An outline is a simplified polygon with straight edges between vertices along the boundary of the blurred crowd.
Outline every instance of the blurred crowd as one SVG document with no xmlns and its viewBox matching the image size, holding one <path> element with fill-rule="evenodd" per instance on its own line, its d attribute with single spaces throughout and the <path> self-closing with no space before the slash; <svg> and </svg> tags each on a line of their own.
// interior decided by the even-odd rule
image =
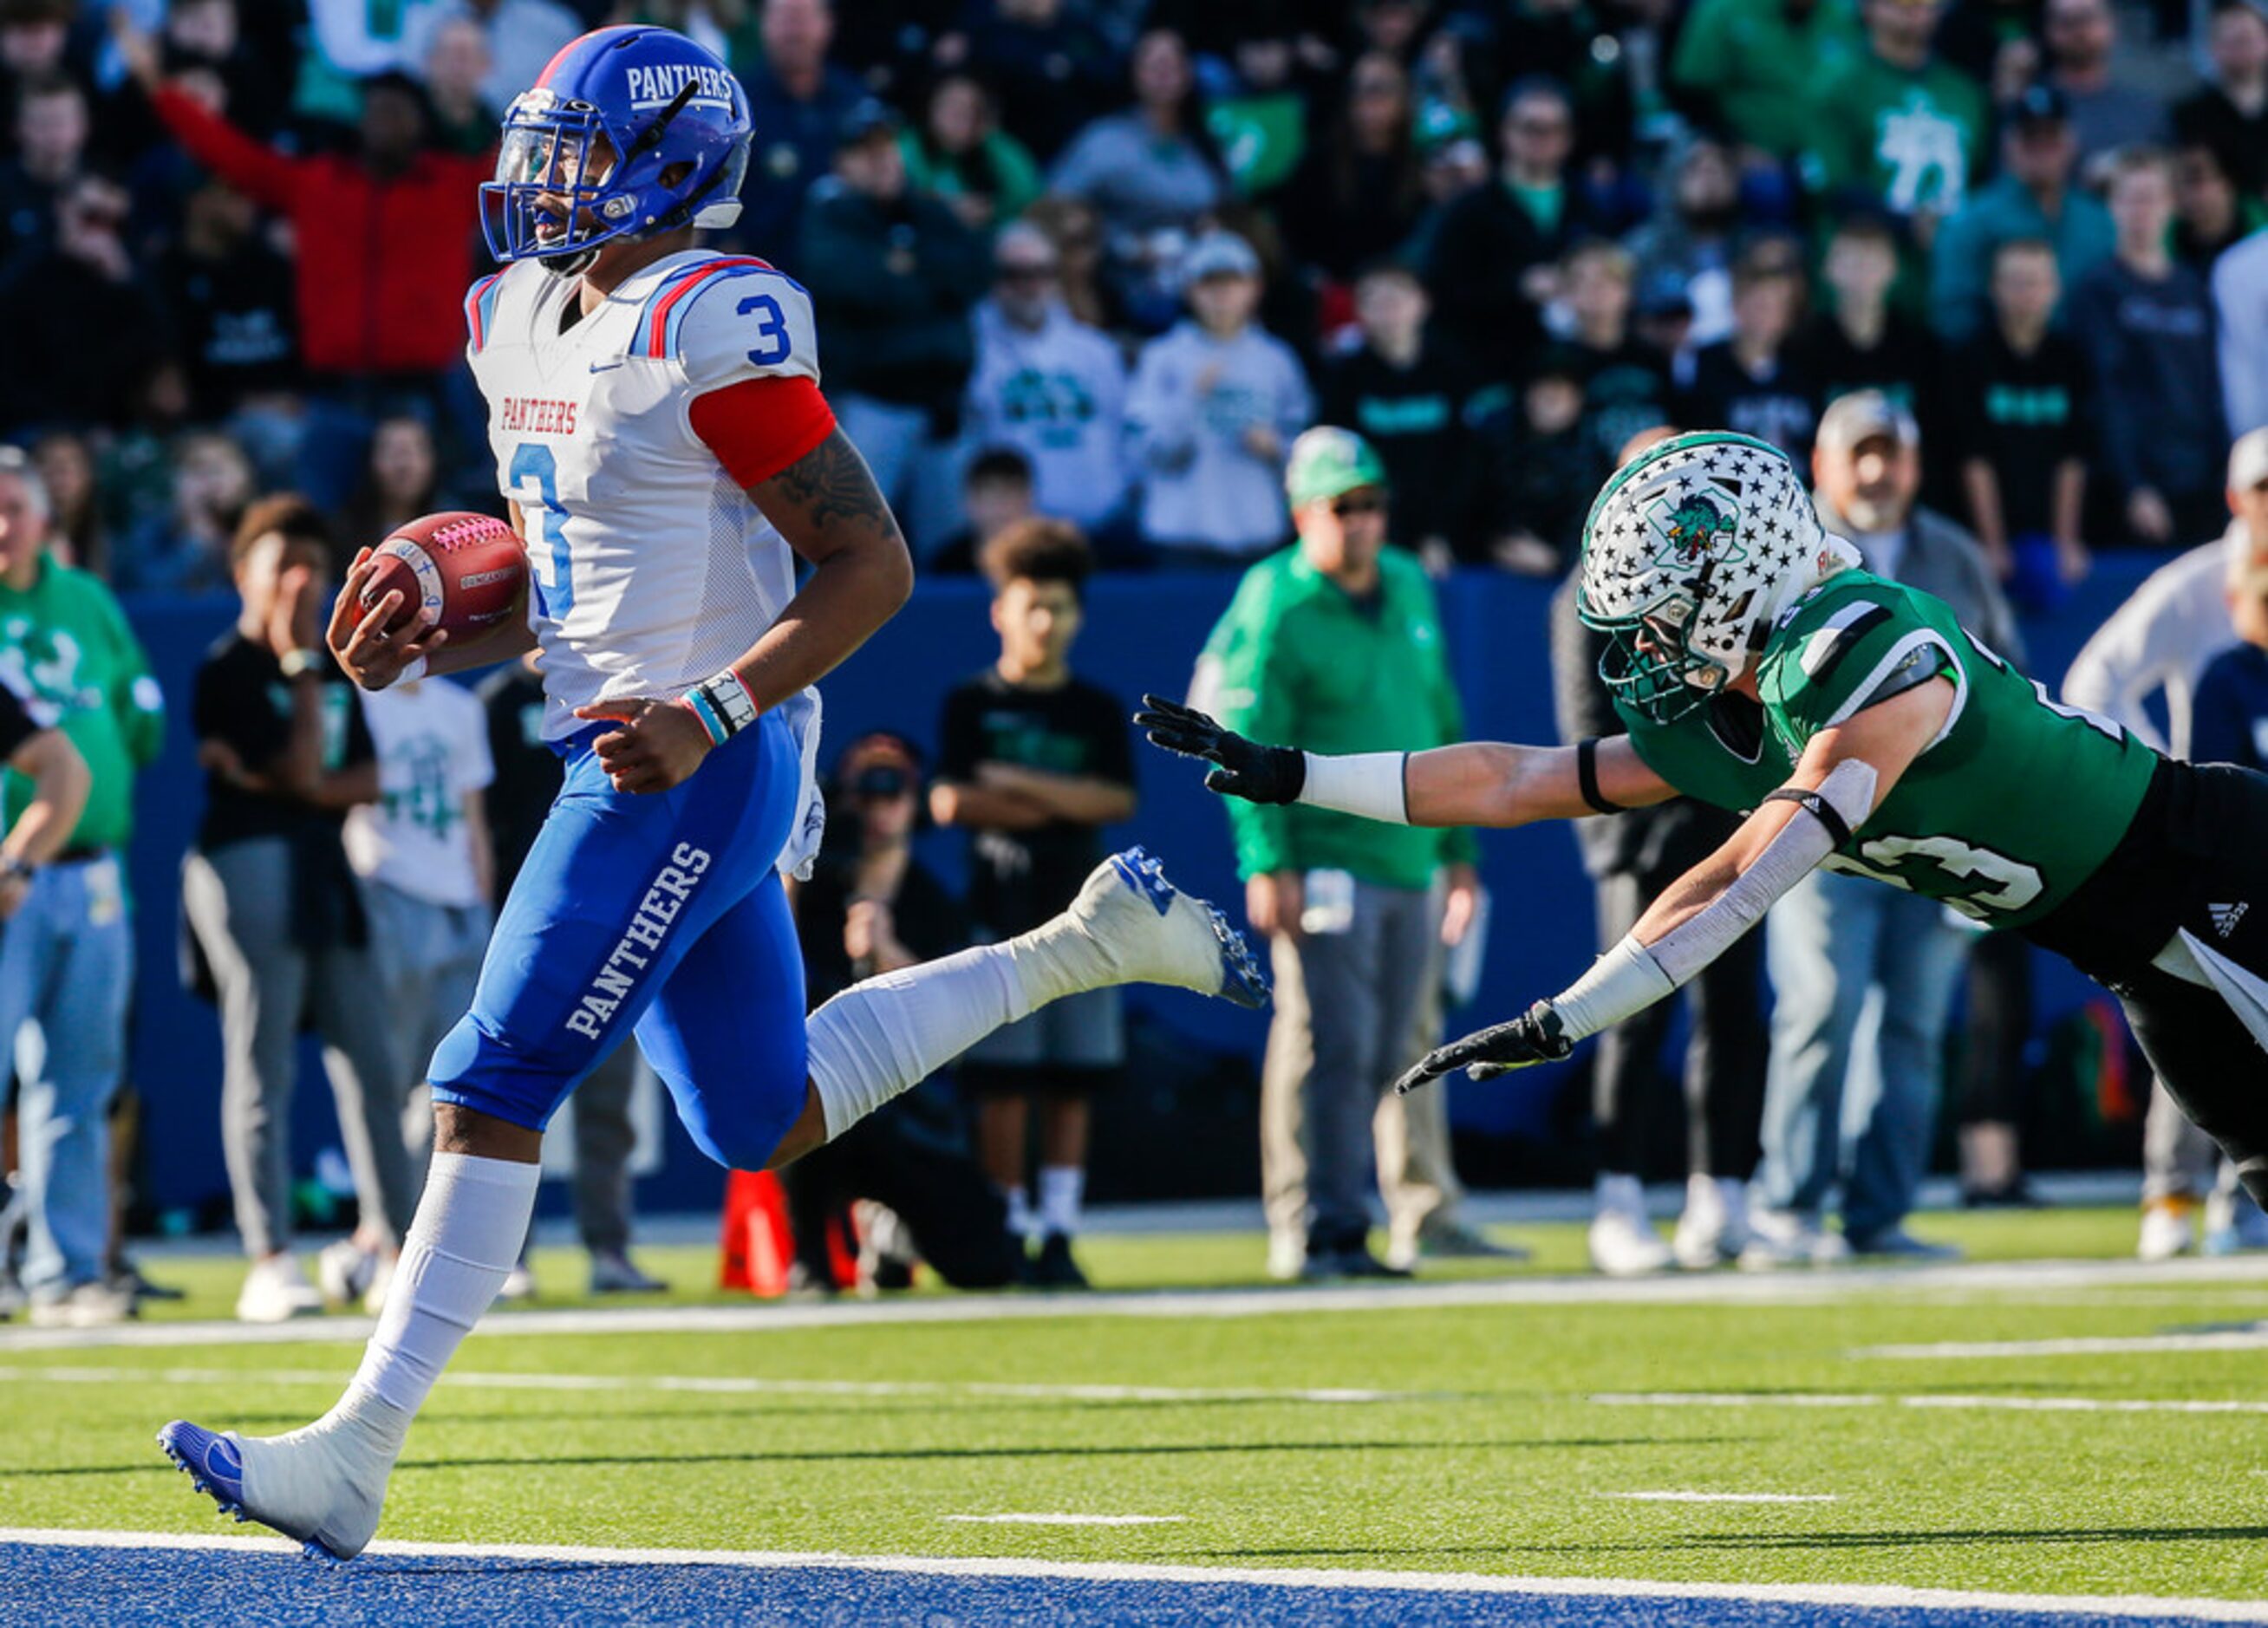
<svg viewBox="0 0 2268 1628">
<path fill-rule="evenodd" d="M 1134 803 L 1123 704 L 1071 677 L 1068 654 L 1093 573 L 1197 567 L 1248 573 L 1197 679 L 1241 727 L 1340 751 L 1429 746 L 1462 727 L 1440 654 L 1435 586 L 1458 568 L 1563 578 L 1594 490 L 1637 438 L 1669 425 L 1738 430 L 1786 449 L 1874 569 L 1943 594 L 2003 653 L 2109 549 L 2161 550 L 2172 563 L 2090 652 L 2100 705 L 2187 751 L 2191 691 L 2220 652 L 2219 753 L 2238 751 L 2268 692 L 2252 670 L 2268 508 L 2268 11 L 2245 0 L 0 0 L 0 444 L 8 579 L 0 591 L 0 678 L 74 736 L 98 792 L 6 908 L 11 954 L 45 913 L 58 947 L 11 998 L 53 1034 L 110 1033 L 102 1056 L 18 1059 L 26 1288 L 99 1321 L 145 1288 L 120 1258 L 98 1170 L 131 958 L 76 925 L 121 921 L 115 859 L 163 708 L 111 592 L 236 593 L 242 613 L 185 698 L 210 795 L 182 894 L 191 942 L 225 1033 L 225 1129 L 252 1318 L 379 1298 L 423 1155 L 409 1094 L 432 1032 L 381 1034 L 338 992 L 379 980 L 431 1030 L 460 1010 L 499 887 L 549 794 L 517 670 L 472 698 L 446 683 L 360 701 L 308 653 L 337 555 L 438 507 L 500 508 L 480 401 L 463 364 L 463 291 L 488 267 L 475 222 L 502 110 L 570 38 L 610 20 L 681 27 L 726 58 L 749 90 L 757 137 L 731 247 L 767 257 L 812 291 L 828 400 L 896 507 L 924 571 L 986 574 L 1003 653 L 930 720 L 841 751 L 834 841 L 803 912 L 814 991 L 1027 926 L 1059 906 Z M 2023 958 L 1822 876 L 1696 1004 L 1690 1055 L 1665 1063 L 1660 1025 L 1609 1041 L 1594 1070 L 1602 1270 L 1930 1251 L 1903 1230 L 1928 1151 L 1956 987 L 1968 985 L 1963 1181 L 1980 1203 L 2027 1198 L 2005 1085 L 2029 1023 Z M 1437 1093 L 1408 1109 L 1374 1090 L 1431 1036 L 1486 915 L 1469 843 L 1405 850 L 1315 821 L 1237 820 L 1238 863 L 1283 991 L 1263 1079 L 1263 1177 L 1278 1273 L 1363 1276 L 1495 1247 L 1463 1223 Z M 1093 1087 L 1125 1060 L 1115 1003 L 1067 1003 L 968 1063 L 968 1125 L 924 1124 L 918 1095 L 794 1178 L 809 1240 L 879 1201 L 954 1280 L 1073 1283 Z M 286 1147 L 292 1035 L 304 1016 L 322 1035 L 363 1221 L 308 1283 L 291 1250 Z M 577 1101 L 577 1204 L 598 1287 L 651 1286 L 627 1255 L 628 1061 Z M 1710 837 L 1685 814 L 1601 821 L 1587 848 L 1606 944 Z M 1683 1079 L 1691 1182 L 1676 1237 L 1654 1234 L 1638 1188 L 1647 1078 Z M 2213 1177 L 2168 1104 L 2151 1136 L 2158 1251 L 2187 1248 Z M 970 830 L 974 892 L 956 902 L 909 859 L 904 836 L 921 817 Z M 1572 613 L 1552 631 L 1567 738 L 1609 728 Z M 1313 682 L 1285 664 L 1302 622 L 1340 661 Z M 1372 717 L 1379 686 L 1436 705 Z M 1373 1196 L 1391 1222 L 1383 1259 L 1366 1242 Z M 840 1276 L 815 1241 L 806 1276 Z"/>
<path fill-rule="evenodd" d="M 1249 562 L 1290 536 L 1279 475 L 1290 438 L 1319 421 L 1369 435 L 1404 489 L 1392 537 L 1439 572 L 1457 562 L 1550 575 L 1567 561 L 1588 493 L 1629 433 L 1657 421 L 1734 427 L 1807 456 L 1827 402 L 1864 386 L 1893 393 L 1928 438 L 1931 499 L 1975 533 L 2023 604 L 2051 600 L 2099 547 L 2177 547 L 2218 529 L 2220 454 L 2268 412 L 2268 18 L 2250 0 L 2122 10 L 2103 0 L 716 0 L 572 9 L 556 0 L 135 0 L 113 11 L 72 0 L 0 4 L 0 306 L 11 338 L 0 435 L 36 450 L 73 551 L 122 589 L 218 586 L 233 522 L 261 490 L 298 489 L 360 535 L 445 498 L 494 505 L 480 406 L 462 368 L 459 301 L 484 263 L 475 218 L 501 111 L 567 39 L 603 21 L 666 22 L 718 49 L 748 85 L 758 135 L 732 247 L 769 257 L 814 291 L 828 394 L 904 517 L 918 555 L 950 569 L 1021 506 L 1086 529 L 1105 568 Z"/>
</svg>

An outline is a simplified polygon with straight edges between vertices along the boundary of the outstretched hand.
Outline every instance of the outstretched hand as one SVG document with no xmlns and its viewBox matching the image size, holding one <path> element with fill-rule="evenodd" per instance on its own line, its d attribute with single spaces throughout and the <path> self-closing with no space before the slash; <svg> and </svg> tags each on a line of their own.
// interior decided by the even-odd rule
<svg viewBox="0 0 2268 1628">
<path fill-rule="evenodd" d="M 1535 1064 L 1563 1060 L 1572 1051 L 1572 1042 L 1563 1035 L 1558 1015 L 1549 1001 L 1539 1001 L 1521 1016 L 1469 1035 L 1433 1050 L 1394 1082 L 1396 1094 L 1404 1094 L 1424 1084 L 1462 1069 L 1469 1069 L 1471 1079 L 1481 1080 Z"/>
<path fill-rule="evenodd" d="M 1147 693 L 1132 722 L 1145 731 L 1152 744 L 1176 754 L 1204 760 L 1215 765 L 1207 774 L 1204 784 L 1213 792 L 1264 804 L 1289 804 L 1297 799 L 1305 783 L 1306 758 L 1300 750 L 1259 744 L 1226 728 L 1206 713 Z"/>
</svg>

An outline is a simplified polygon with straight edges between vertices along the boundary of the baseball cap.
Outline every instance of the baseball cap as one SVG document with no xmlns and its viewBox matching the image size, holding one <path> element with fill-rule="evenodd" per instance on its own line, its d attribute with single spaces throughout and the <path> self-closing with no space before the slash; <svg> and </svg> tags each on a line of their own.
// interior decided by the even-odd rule
<svg viewBox="0 0 2268 1628">
<path fill-rule="evenodd" d="M 2062 93 L 2052 85 L 2043 83 L 2034 83 L 2018 96 L 2009 108 L 2007 119 L 2011 126 L 2020 127 L 2029 124 L 2067 122 L 2069 114 L 2067 103 Z"/>
<path fill-rule="evenodd" d="M 1359 487 L 1386 485 L 1388 477 L 1382 462 L 1366 439 L 1351 431 L 1333 426 L 1318 426 L 1304 431 L 1292 443 L 1286 468 L 1286 495 L 1294 510 L 1311 503 L 1336 498 Z"/>
<path fill-rule="evenodd" d="M 2268 480 L 2268 425 L 2252 430 L 2238 438 L 2230 451 L 2228 469 L 2228 485 L 2231 490 L 2247 490 Z"/>
<path fill-rule="evenodd" d="M 1256 277 L 1262 272 L 1258 256 L 1246 239 L 1231 232 L 1215 230 L 1199 236 L 1183 254 L 1180 273 L 1185 282 L 1192 284 L 1209 276 L 1225 275 Z"/>
<path fill-rule="evenodd" d="M 1909 410 L 1879 389 L 1864 389 L 1837 397 L 1822 416 L 1816 436 L 1816 445 L 1825 451 L 1848 452 L 1872 438 L 1888 435 L 1904 446 L 1918 446 L 1919 429 Z"/>
<path fill-rule="evenodd" d="M 853 146 L 873 135 L 885 131 L 895 133 L 901 128 L 902 121 L 895 109 L 879 99 L 869 97 L 857 102 L 843 117 L 838 130 L 838 144 L 846 147 Z"/>
</svg>

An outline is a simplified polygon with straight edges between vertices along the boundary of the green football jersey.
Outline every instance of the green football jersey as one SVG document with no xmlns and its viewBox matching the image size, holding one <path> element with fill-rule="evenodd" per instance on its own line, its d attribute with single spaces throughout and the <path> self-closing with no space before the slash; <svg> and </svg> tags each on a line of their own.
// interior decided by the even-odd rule
<svg viewBox="0 0 2268 1628">
<path fill-rule="evenodd" d="M 1942 735 L 1917 758 L 1879 808 L 1826 863 L 1830 868 L 1868 875 L 1940 901 L 1995 928 L 2024 926 L 2050 912 L 2098 868 L 2125 834 L 2146 792 L 2157 755 L 2110 720 L 2058 704 L 1967 632 L 1940 600 L 1860 571 L 1836 575 L 1798 603 L 1771 636 L 1757 667 L 1762 727 L 1741 728 L 1742 703 L 1729 696 L 1663 725 L 1627 709 L 1621 712 L 1640 758 L 1684 795 L 1742 813 L 1786 782 L 1811 737 L 1854 714 L 1892 672 L 1918 652 L 1955 687 L 1955 706 Z"/>
</svg>

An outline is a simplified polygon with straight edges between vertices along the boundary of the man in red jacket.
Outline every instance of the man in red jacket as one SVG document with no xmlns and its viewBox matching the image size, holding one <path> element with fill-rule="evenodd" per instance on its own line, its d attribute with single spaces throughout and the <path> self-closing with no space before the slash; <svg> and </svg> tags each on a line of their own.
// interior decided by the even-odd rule
<svg viewBox="0 0 2268 1628">
<path fill-rule="evenodd" d="M 364 82 L 364 111 L 357 151 L 298 158 L 255 141 L 181 87 L 162 82 L 153 41 L 125 52 L 160 119 L 193 158 L 291 224 L 296 244 L 297 298 L 304 361 L 314 382 L 426 382 L 460 360 L 462 291 L 474 276 L 479 186 L 492 174 L 493 157 L 461 158 L 426 151 L 427 113 L 422 90 L 404 75 L 383 74 Z"/>
</svg>

